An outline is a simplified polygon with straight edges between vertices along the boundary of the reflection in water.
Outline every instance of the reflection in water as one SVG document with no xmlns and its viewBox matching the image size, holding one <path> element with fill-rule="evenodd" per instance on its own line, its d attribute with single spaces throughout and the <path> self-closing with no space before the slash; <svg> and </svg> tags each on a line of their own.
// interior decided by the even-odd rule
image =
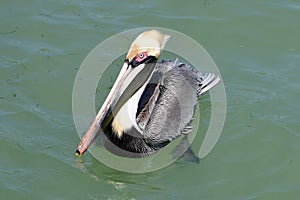
<svg viewBox="0 0 300 200">
<path fill-rule="evenodd" d="M 113 185 L 114 188 L 120 191 L 123 191 L 127 186 L 128 185 L 137 185 L 141 188 L 146 188 L 152 190 L 159 190 L 162 188 L 152 185 L 148 185 L 144 183 L 147 182 L 147 179 L 151 178 L 151 173 L 139 174 L 133 174 L 121 172 L 118 171 L 105 166 L 96 159 L 89 157 L 92 159 L 90 160 L 84 160 L 80 157 L 75 158 L 75 162 L 74 166 L 79 169 L 84 173 L 90 175 L 91 179 L 92 179 L 97 182 L 101 181 L 102 182 Z M 159 172 L 155 172 L 156 174 L 161 172 L 157 171 Z M 144 181 L 139 181 L 142 180 Z"/>
</svg>

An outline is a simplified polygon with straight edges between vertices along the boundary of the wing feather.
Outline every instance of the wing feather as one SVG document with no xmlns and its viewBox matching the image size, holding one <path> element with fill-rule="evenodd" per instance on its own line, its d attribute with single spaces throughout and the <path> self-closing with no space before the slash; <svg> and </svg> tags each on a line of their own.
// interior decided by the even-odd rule
<svg viewBox="0 0 300 200">
<path fill-rule="evenodd" d="M 145 102 L 138 105 L 143 105 L 143 107 L 137 116 L 137 123 L 142 128 L 144 137 L 147 144 L 151 146 L 158 144 L 166 144 L 182 134 L 187 134 L 192 129 L 191 125 L 196 105 L 197 105 L 199 96 L 210 89 L 218 83 L 220 79 L 219 76 L 212 73 L 200 73 L 194 70 L 190 66 L 180 63 L 177 58 L 174 62 L 170 61 L 165 61 L 158 63 L 154 72 L 148 84 L 148 88 L 152 87 L 151 94 L 147 93 L 152 97 L 146 97 L 142 95 L 142 98 L 149 99 Z M 146 95 L 147 91 L 146 90 L 142 93 Z"/>
</svg>

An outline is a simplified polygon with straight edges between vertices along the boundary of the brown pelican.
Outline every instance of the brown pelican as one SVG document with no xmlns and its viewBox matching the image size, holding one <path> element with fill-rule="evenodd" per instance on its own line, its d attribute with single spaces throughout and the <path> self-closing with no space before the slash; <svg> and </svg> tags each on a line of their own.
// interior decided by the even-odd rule
<svg viewBox="0 0 300 200">
<path fill-rule="evenodd" d="M 194 70 L 187 64 L 183 64 L 178 61 L 164 61 L 156 63 L 169 37 L 168 35 L 163 34 L 156 30 L 150 30 L 140 34 L 131 45 L 122 68 L 110 92 L 95 118 L 82 138 L 76 150 L 76 155 L 82 155 L 94 141 L 97 137 L 99 132 L 103 132 L 101 139 L 105 147 L 110 151 L 118 155 L 130 157 L 141 157 L 151 155 L 178 137 L 189 132 L 191 128 L 191 123 L 196 105 L 201 94 L 207 91 L 216 85 L 220 80 L 219 76 L 212 73 L 201 73 Z"/>
</svg>

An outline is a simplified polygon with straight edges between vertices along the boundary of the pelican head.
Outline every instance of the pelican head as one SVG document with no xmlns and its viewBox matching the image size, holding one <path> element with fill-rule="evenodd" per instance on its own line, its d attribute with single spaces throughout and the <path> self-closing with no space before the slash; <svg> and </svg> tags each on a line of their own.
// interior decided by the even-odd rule
<svg viewBox="0 0 300 200">
<path fill-rule="evenodd" d="M 111 123 L 115 133 L 116 133 L 117 137 L 121 137 L 127 122 L 122 124 L 120 118 L 114 119 L 122 107 L 139 89 L 146 84 L 153 71 L 157 61 L 169 37 L 168 35 L 163 34 L 156 30 L 150 30 L 142 33 L 135 39 L 131 45 L 120 72 L 110 92 L 95 118 L 82 138 L 77 148 L 76 153 L 77 155 L 81 155 L 86 151 L 96 138 L 99 131 Z"/>
</svg>

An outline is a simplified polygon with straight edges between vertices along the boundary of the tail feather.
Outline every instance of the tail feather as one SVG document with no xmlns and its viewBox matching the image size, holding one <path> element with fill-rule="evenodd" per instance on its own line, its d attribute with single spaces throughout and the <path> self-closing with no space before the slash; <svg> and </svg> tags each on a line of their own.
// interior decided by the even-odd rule
<svg viewBox="0 0 300 200">
<path fill-rule="evenodd" d="M 216 85 L 220 80 L 220 78 L 219 76 L 212 73 L 201 73 L 198 78 L 198 79 L 200 83 L 198 91 L 198 96 L 199 96 L 206 92 Z"/>
</svg>

